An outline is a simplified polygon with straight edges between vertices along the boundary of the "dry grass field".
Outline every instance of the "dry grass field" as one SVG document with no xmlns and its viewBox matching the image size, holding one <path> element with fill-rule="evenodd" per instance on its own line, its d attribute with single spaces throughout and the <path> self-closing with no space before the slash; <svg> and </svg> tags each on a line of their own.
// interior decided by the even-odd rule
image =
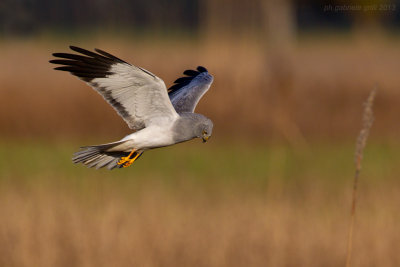
<svg viewBox="0 0 400 267">
<path fill-rule="evenodd" d="M 352 148 L 319 145 L 306 152 L 285 149 L 280 146 L 235 146 L 196 143 L 147 152 L 132 168 L 111 172 L 105 170 L 97 171 L 70 164 L 69 159 L 75 145 L 47 144 L 3 144 L 0 153 L 1 170 L 0 193 L 0 266 L 340 266 L 344 264 L 351 195 Z M 400 233 L 398 228 L 400 195 L 399 170 L 397 153 L 399 148 L 372 144 L 367 150 L 359 191 L 359 204 L 355 228 L 353 266 L 398 266 L 400 259 L 398 252 Z"/>
<path fill-rule="evenodd" d="M 67 52 L 69 43 L 90 49 L 97 47 L 110 52 L 130 62 L 150 70 L 163 78 L 168 88 L 182 74 L 183 70 L 201 65 L 205 65 L 215 77 L 213 88 L 199 104 L 198 110 L 213 119 L 216 125 L 215 134 L 223 133 L 232 137 L 248 135 L 268 140 L 272 138 L 292 142 L 311 142 L 316 139 L 354 138 L 359 128 L 360 106 L 372 88 L 377 85 L 379 89 L 375 107 L 376 119 L 375 132 L 380 136 L 397 139 L 400 132 L 400 125 L 395 122 L 400 111 L 398 86 L 400 82 L 400 56 L 397 52 L 400 39 L 369 41 L 339 37 L 338 40 L 304 38 L 294 49 L 289 58 L 283 57 L 286 63 L 282 66 L 274 50 L 256 41 L 232 41 L 202 42 L 184 38 L 161 41 L 126 39 L 111 36 L 90 40 L 71 38 L 62 39 L 6 40 L 0 42 L 2 57 L 0 63 L 0 121 L 2 136 L 49 136 L 94 135 L 119 136 L 128 132 L 126 127 L 114 112 L 96 93 L 79 80 L 66 73 L 52 70 L 53 66 L 48 63 L 53 52 Z"/>
<path fill-rule="evenodd" d="M 391 38 L 368 42 L 343 36 L 336 39 L 302 38 L 293 50 L 285 67 L 278 67 L 273 50 L 256 40 L 201 42 L 183 38 L 178 41 L 168 40 L 105 38 L 44 38 L 0 41 L 0 266 L 312 266 L 343 266 L 345 262 L 354 162 L 354 142 L 361 126 L 362 104 L 373 87 L 378 84 L 374 123 L 366 149 L 359 185 L 359 199 L 354 232 L 353 266 L 400 266 L 400 220 L 400 150 L 398 116 L 400 112 L 399 40 Z M 205 65 L 215 77 L 213 87 L 200 103 L 198 111 L 213 119 L 215 126 L 213 136 L 206 145 L 198 141 L 148 152 L 130 168 L 113 171 L 87 169 L 70 163 L 71 154 L 80 146 L 114 141 L 130 131 L 124 123 L 100 97 L 83 83 L 68 74 L 54 71 L 49 63 L 52 52 L 65 52 L 69 44 L 90 48 L 98 47 L 154 72 L 164 79 L 168 87 L 187 68 Z"/>
</svg>

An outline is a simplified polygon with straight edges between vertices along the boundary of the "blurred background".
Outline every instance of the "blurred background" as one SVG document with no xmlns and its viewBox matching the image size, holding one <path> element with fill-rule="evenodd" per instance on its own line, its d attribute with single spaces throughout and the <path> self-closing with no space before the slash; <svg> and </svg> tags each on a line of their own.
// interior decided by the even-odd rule
<svg viewBox="0 0 400 267">
<path fill-rule="evenodd" d="M 68 1 L 32 0 L 1 0 L 0 8 L 0 266 L 344 266 L 350 209 L 355 141 L 361 127 L 363 104 L 373 87 L 378 89 L 374 107 L 375 119 L 365 152 L 359 187 L 359 198 L 354 237 L 353 266 L 399 266 L 400 223 L 400 141 L 400 90 L 400 2 L 385 0 L 357 1 L 253 0 L 249 1 L 227 0 L 151 0 L 146 1 L 130 0 L 72 0 Z M 151 71 L 163 79 L 168 87 L 187 69 L 205 66 L 215 78 L 211 89 L 200 102 L 196 110 L 214 121 L 213 137 L 204 145 L 199 140 L 148 152 L 130 168 L 112 171 L 88 169 L 71 163 L 71 156 L 81 146 L 116 141 L 131 131 L 99 95 L 82 82 L 67 73 L 54 71 L 48 62 L 53 52 L 67 52 L 70 44 L 88 49 L 99 48 Z"/>
</svg>

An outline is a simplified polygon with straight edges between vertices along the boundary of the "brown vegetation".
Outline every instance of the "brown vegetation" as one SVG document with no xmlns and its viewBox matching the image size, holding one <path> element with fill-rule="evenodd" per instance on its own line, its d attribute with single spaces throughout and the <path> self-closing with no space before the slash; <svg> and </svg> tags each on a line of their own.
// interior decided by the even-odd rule
<svg viewBox="0 0 400 267">
<path fill-rule="evenodd" d="M 340 137 L 351 138 L 357 130 L 359 112 L 358 105 L 369 90 L 377 84 L 380 89 L 376 107 L 377 124 L 375 134 L 384 137 L 394 137 L 398 135 L 400 127 L 395 121 L 400 113 L 398 102 L 400 78 L 398 74 L 400 59 L 396 53 L 398 41 L 394 40 L 367 44 L 353 39 L 325 40 L 301 41 L 287 59 L 284 68 L 279 67 L 280 59 L 272 54 L 274 50 L 262 46 L 254 39 L 197 43 L 187 40 L 182 42 L 167 40 L 155 43 L 148 39 L 138 43 L 135 39 L 103 38 L 96 41 L 69 41 L 57 42 L 45 40 L 31 41 L 8 41 L 0 44 L 2 55 L 0 63 L 0 114 L 1 136 L 20 136 L 112 135 L 114 139 L 127 132 L 127 127 L 99 96 L 86 85 L 69 74 L 54 71 L 48 62 L 52 52 L 67 51 L 69 42 L 88 48 L 99 47 L 131 62 L 148 69 L 162 77 L 168 87 L 185 69 L 205 65 L 215 77 L 212 89 L 199 104 L 198 110 L 213 119 L 216 125 L 215 136 L 221 133 L 236 136 L 257 136 L 266 138 L 303 139 L 308 142 L 316 138 L 328 139 Z"/>
<path fill-rule="evenodd" d="M 398 266 L 400 262 L 398 220 L 399 186 L 398 141 L 388 144 L 387 140 L 397 140 L 400 131 L 399 114 L 400 56 L 397 52 L 398 40 L 380 41 L 369 43 L 343 37 L 337 40 L 303 39 L 286 55 L 275 55 L 273 49 L 258 42 L 257 38 L 200 42 L 183 38 L 178 41 L 133 38 L 123 39 L 108 36 L 96 39 L 72 41 L 45 39 L 0 42 L 0 137 L 0 266 L 326 266 L 345 265 L 347 219 L 350 187 L 352 149 L 345 142 L 323 148 L 327 140 L 353 139 L 359 127 L 360 106 L 369 90 L 377 84 L 380 89 L 374 107 L 376 121 L 371 137 L 375 150 L 367 153 L 364 176 L 368 183 L 359 183 L 362 188 L 355 224 L 353 266 Z M 72 165 L 69 158 L 79 145 L 95 144 L 93 137 L 102 142 L 116 140 L 130 131 L 116 113 L 90 88 L 67 73 L 53 71 L 49 62 L 52 52 L 66 51 L 69 43 L 87 48 L 98 47 L 151 71 L 163 78 L 168 86 L 187 68 L 205 65 L 215 77 L 213 87 L 199 104 L 198 111 L 210 117 L 215 125 L 213 138 L 205 147 L 193 142 L 150 152 L 131 168 L 116 172 L 103 172 Z M 265 144 L 265 140 L 284 140 L 297 146 Z M 68 145 L 75 136 L 80 138 L 79 144 Z M 31 138 L 36 142 L 22 141 L 21 137 Z M 241 142 L 230 142 L 234 137 L 241 137 Z M 90 136 L 91 141 L 81 141 Z"/>
<path fill-rule="evenodd" d="M 285 186 L 279 182 L 268 186 L 268 190 L 263 192 L 235 187 L 224 188 L 214 185 L 208 189 L 182 184 L 169 190 L 163 185 L 150 181 L 139 189 L 131 187 L 131 195 L 127 196 L 114 182 L 93 179 L 84 192 L 76 189 L 77 185 L 59 184 L 60 177 L 54 177 L 55 184 L 7 187 L 0 193 L 0 215 L 0 266 L 213 266 L 339 266 L 344 264 L 346 241 L 347 211 L 348 195 L 322 183 L 303 184 L 302 190 Z M 363 188 L 362 207 L 359 213 L 353 258 L 354 266 L 398 266 L 400 259 L 398 252 L 398 215 L 396 203 L 400 202 L 398 186 L 387 185 L 374 188 Z"/>
<path fill-rule="evenodd" d="M 376 92 L 376 88 L 371 91 L 369 96 L 364 106 L 364 110 L 362 120 L 362 128 L 357 139 L 355 157 L 355 172 L 353 184 L 350 225 L 349 226 L 348 244 L 347 248 L 346 267 L 351 267 L 352 248 L 353 234 L 354 228 L 355 216 L 357 204 L 357 194 L 358 182 L 361 169 L 361 162 L 363 157 L 364 149 L 366 145 L 369 133 L 374 119 L 373 116 L 373 103 L 375 98 Z"/>
<path fill-rule="evenodd" d="M 310 149 L 311 153 L 277 147 L 233 143 L 221 147 L 211 141 L 206 145 L 194 142 L 149 152 L 132 167 L 114 172 L 89 169 L 71 164 L 70 155 L 78 145 L 66 146 L 59 142 L 42 144 L 15 143 L 0 144 L 0 266 L 244 266 L 344 266 L 345 258 L 351 181 L 347 179 L 353 171 L 351 159 L 353 147 L 312 145 Z M 400 262 L 398 247 L 400 238 L 398 204 L 400 200 L 398 147 L 370 146 L 365 153 L 363 178 L 360 182 L 360 195 L 353 246 L 353 266 L 398 266 Z"/>
</svg>

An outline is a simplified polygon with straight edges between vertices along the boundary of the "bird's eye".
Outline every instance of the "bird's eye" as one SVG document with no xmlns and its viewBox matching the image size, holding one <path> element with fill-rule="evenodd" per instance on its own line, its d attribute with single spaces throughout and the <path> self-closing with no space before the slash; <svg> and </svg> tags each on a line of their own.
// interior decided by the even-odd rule
<svg viewBox="0 0 400 267">
<path fill-rule="evenodd" d="M 202 134 L 205 135 L 209 134 L 206 132 L 208 131 L 203 130 Z"/>
</svg>

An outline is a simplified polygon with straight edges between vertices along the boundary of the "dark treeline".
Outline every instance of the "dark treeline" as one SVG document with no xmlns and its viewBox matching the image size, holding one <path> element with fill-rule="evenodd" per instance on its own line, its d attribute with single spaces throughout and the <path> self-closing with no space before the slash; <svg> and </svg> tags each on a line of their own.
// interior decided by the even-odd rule
<svg viewBox="0 0 400 267">
<path fill-rule="evenodd" d="M 84 28 L 91 28 L 96 27 L 121 28 L 144 30 L 151 28 L 165 28 L 186 30 L 196 28 L 198 24 L 198 1 L 166 0 L 149 1 L 127 0 L 63 0 L 59 1 L 49 0 L 0 0 L 0 33 L 5 35 L 12 34 L 19 34 L 23 35 L 36 33 L 45 30 L 64 30 L 75 31 Z"/>
<path fill-rule="evenodd" d="M 236 33 L 242 31 L 252 31 L 265 30 L 268 14 L 273 15 L 282 12 L 292 15 L 293 25 L 299 30 L 322 27 L 328 27 L 342 29 L 347 29 L 355 25 L 372 22 L 390 27 L 398 26 L 400 21 L 400 7 L 397 0 L 387 1 L 390 6 L 384 6 L 387 10 L 364 11 L 365 8 L 375 5 L 380 9 L 383 1 L 373 0 L 363 4 L 335 1 L 324 4 L 318 1 L 292 0 L 252 0 L 246 1 L 236 0 L 98 0 L 0 0 L 0 35 L 26 35 L 39 33 L 43 31 L 77 31 L 95 28 L 104 28 L 112 30 L 121 29 L 129 29 L 139 31 L 155 30 L 166 31 L 183 31 L 198 32 L 202 30 Z M 341 7 L 361 5 L 362 10 L 336 10 L 337 7 Z"/>
</svg>

